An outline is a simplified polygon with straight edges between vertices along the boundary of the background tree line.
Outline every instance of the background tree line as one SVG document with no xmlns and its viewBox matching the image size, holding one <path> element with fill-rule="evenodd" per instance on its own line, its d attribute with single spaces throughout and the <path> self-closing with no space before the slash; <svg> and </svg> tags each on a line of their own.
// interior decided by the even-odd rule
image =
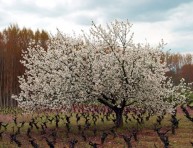
<svg viewBox="0 0 193 148">
<path fill-rule="evenodd" d="M 19 85 L 17 76 L 22 75 L 24 72 L 24 68 L 22 64 L 20 63 L 22 51 L 23 49 L 24 51 L 27 49 L 28 45 L 31 40 L 35 40 L 35 42 L 41 44 L 42 46 L 46 48 L 46 41 L 47 41 L 49 37 L 47 32 L 43 30 L 39 30 L 33 31 L 31 29 L 25 28 L 19 28 L 17 24 L 12 24 L 7 28 L 1 31 L 0 34 L 0 105 L 1 107 L 10 106 L 16 106 L 17 104 L 18 103 L 14 100 L 10 98 L 11 94 L 16 93 L 16 94 L 20 91 L 19 89 Z"/>
<path fill-rule="evenodd" d="M 166 73 L 166 75 L 172 77 L 174 83 L 177 84 L 179 83 L 181 78 L 184 78 L 187 83 L 193 82 L 193 55 L 189 53 L 190 54 L 171 53 L 168 53 L 164 54 L 167 64 L 170 70 Z"/>
<path fill-rule="evenodd" d="M 0 107 L 11 106 L 17 106 L 17 102 L 15 100 L 11 99 L 11 95 L 14 94 L 18 94 L 20 90 L 19 89 L 19 85 L 17 76 L 19 76 L 23 74 L 25 69 L 24 68 L 20 62 L 21 58 L 22 50 L 26 50 L 30 41 L 33 40 L 38 44 L 42 45 L 46 50 L 46 42 L 49 38 L 49 34 L 44 30 L 39 30 L 33 31 L 32 29 L 26 28 L 19 28 L 17 24 L 13 24 L 6 28 L 4 30 L 0 31 Z M 163 55 L 163 59 L 166 59 L 167 64 L 170 69 L 166 74 L 166 75 L 171 76 L 175 84 L 178 84 L 181 78 L 185 78 L 186 82 L 192 82 L 193 80 L 193 55 L 189 54 L 171 53 L 167 52 L 167 53 Z"/>
</svg>

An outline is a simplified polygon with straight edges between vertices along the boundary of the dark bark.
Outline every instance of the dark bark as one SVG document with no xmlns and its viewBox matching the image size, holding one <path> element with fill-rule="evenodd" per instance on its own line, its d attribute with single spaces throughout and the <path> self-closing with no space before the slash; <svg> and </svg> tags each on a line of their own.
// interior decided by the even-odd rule
<svg viewBox="0 0 193 148">
<path fill-rule="evenodd" d="M 107 106 L 112 109 L 115 113 L 116 117 L 115 122 L 116 127 L 122 127 L 123 125 L 123 113 L 124 107 L 122 108 L 120 108 L 109 105 L 104 101 L 102 101 L 100 100 L 99 102 L 105 105 L 106 106 Z"/>
<path fill-rule="evenodd" d="M 104 94 L 102 94 L 102 98 L 99 98 L 98 101 L 106 106 L 110 108 L 115 112 L 116 116 L 115 123 L 116 127 L 122 127 L 123 125 L 123 112 L 126 105 L 127 107 L 126 102 L 124 99 L 120 104 L 120 107 L 116 106 L 118 105 L 113 104 L 111 100 L 113 99 L 109 98 Z"/>
<path fill-rule="evenodd" d="M 123 108 L 116 108 L 114 111 L 116 115 L 116 122 L 115 123 L 116 127 L 122 127 L 123 125 L 123 114 L 122 116 L 123 112 Z"/>
</svg>

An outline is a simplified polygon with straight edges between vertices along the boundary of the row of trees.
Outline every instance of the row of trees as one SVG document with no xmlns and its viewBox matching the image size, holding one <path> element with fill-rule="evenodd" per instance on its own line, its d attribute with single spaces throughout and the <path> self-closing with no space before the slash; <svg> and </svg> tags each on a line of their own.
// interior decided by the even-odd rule
<svg viewBox="0 0 193 148">
<path fill-rule="evenodd" d="M 37 31 L 33 31 L 30 29 L 24 28 L 20 29 L 16 24 L 13 24 L 8 27 L 0 32 L 0 106 L 16 106 L 17 104 L 18 103 L 14 100 L 10 98 L 11 94 L 18 94 L 19 91 L 18 76 L 23 74 L 24 72 L 24 68 L 22 64 L 20 62 L 22 55 L 22 50 L 27 50 L 28 45 L 31 40 L 33 40 L 40 45 L 45 48 L 46 46 L 46 41 L 47 41 L 49 37 L 47 32 L 43 30 L 42 31 L 36 30 Z"/>
<path fill-rule="evenodd" d="M 177 53 L 177 54 L 166 53 L 165 55 L 167 62 L 166 60 L 167 64 L 167 65 L 170 69 L 171 70 L 167 72 L 168 77 L 169 76 L 172 77 L 173 80 L 175 84 L 178 84 L 181 78 L 184 78 L 187 84 L 188 83 L 193 82 L 193 55 L 191 54 L 181 54 Z"/>
<path fill-rule="evenodd" d="M 50 37 L 49 36 L 47 32 L 43 30 L 38 30 L 34 31 L 30 29 L 24 28 L 20 29 L 17 25 L 13 24 L 8 27 L 0 32 L 0 106 L 16 106 L 17 104 L 18 103 L 14 100 L 10 98 L 11 94 L 18 94 L 20 91 L 19 87 L 18 78 L 17 77 L 22 75 L 24 73 L 25 67 L 19 62 L 22 58 L 22 50 L 26 51 L 31 40 L 34 40 L 35 44 L 39 43 L 38 44 L 45 49 L 47 48 L 46 42 L 47 42 Z M 193 80 L 193 68 L 192 61 L 193 57 L 191 54 L 183 55 L 178 53 L 178 54 L 167 53 L 163 59 L 167 59 L 167 64 L 170 68 L 170 71 L 167 72 L 167 76 L 171 76 L 175 84 L 179 83 L 181 78 L 184 77 L 187 83 L 188 82 L 192 82 Z"/>
</svg>

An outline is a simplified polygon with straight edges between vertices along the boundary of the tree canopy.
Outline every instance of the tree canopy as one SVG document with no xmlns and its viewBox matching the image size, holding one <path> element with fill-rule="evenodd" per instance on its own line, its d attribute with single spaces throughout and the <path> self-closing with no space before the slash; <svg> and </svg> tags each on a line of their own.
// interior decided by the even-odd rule
<svg viewBox="0 0 193 148">
<path fill-rule="evenodd" d="M 115 21 L 109 24 L 105 27 L 93 24 L 90 30 L 90 34 L 85 34 L 81 37 L 71 37 L 58 32 L 58 34 L 50 39 L 46 51 L 43 47 L 32 42 L 27 51 L 23 53 L 23 58 L 22 63 L 26 68 L 24 75 L 20 76 L 19 80 L 21 91 L 19 95 L 13 96 L 18 102 L 19 107 L 31 111 L 39 109 L 66 109 L 76 102 L 82 102 L 86 101 L 93 102 L 99 102 L 111 108 L 116 114 L 118 118 L 116 123 L 120 126 L 122 113 L 126 106 L 132 106 L 140 109 L 145 109 L 152 114 L 156 113 L 169 112 L 171 113 L 176 105 L 185 101 L 187 88 L 183 80 L 179 85 L 175 86 L 169 77 L 164 74 L 169 70 L 166 63 L 162 61 L 164 43 L 162 42 L 155 47 L 148 44 L 133 43 L 133 33 L 131 33 L 131 28 L 132 26 L 128 21 L 124 22 L 115 20 Z"/>
</svg>

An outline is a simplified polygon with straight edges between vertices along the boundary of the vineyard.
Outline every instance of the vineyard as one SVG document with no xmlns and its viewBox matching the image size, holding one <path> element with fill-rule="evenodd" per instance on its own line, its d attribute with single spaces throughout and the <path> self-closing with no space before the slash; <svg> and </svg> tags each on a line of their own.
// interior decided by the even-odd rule
<svg viewBox="0 0 193 148">
<path fill-rule="evenodd" d="M 80 106 L 74 106 L 69 113 L 57 113 L 57 111 L 48 111 L 44 113 L 25 114 L 20 110 L 7 108 L 1 109 L 0 124 L 0 143 L 1 147 L 8 148 L 22 147 L 27 148 L 31 147 L 38 148 L 55 148 L 73 147 L 84 148 L 111 147 L 115 148 L 120 147 L 153 148 L 171 147 L 172 148 L 191 148 L 193 144 L 193 128 L 192 124 L 193 120 L 192 116 L 189 120 L 186 115 L 179 106 L 176 115 L 172 116 L 167 114 L 159 116 L 153 116 L 149 115 L 144 111 L 139 111 L 131 108 L 127 108 L 124 113 L 124 126 L 120 128 L 116 128 L 114 123 L 115 115 L 112 111 L 105 107 L 96 105 L 88 108 L 82 105 Z M 192 115 L 193 112 L 190 108 L 186 110 Z"/>
</svg>

